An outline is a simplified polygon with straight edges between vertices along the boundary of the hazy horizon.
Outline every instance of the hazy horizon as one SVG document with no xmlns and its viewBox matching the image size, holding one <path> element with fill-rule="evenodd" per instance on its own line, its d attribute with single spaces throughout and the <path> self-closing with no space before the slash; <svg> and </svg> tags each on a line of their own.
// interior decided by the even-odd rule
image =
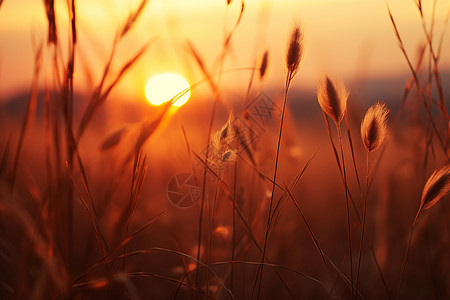
<svg viewBox="0 0 450 300">
<path fill-rule="evenodd" d="M 295 25 L 300 25 L 304 34 L 304 54 L 300 71 L 294 84 L 311 89 L 325 73 L 342 80 L 395 78 L 401 76 L 408 76 L 409 72 L 406 62 L 398 46 L 384 1 L 371 0 L 362 2 L 356 0 L 288 1 L 252 0 L 246 1 L 243 17 L 231 41 L 231 49 L 222 69 L 234 71 L 223 74 L 225 86 L 232 87 L 240 84 L 244 90 L 251 74 L 249 70 L 234 70 L 252 67 L 259 62 L 264 51 L 269 51 L 269 66 L 267 74 L 260 86 L 271 89 L 283 86 L 285 52 L 291 29 Z M 227 9 L 226 1 L 173 0 L 169 1 L 151 0 L 123 45 L 118 48 L 113 66 L 116 70 L 128 58 L 133 56 L 145 43 L 152 41 L 145 54 L 123 79 L 114 92 L 117 96 L 142 97 L 146 80 L 153 75 L 164 72 L 178 73 L 192 83 L 203 79 L 187 47 L 188 40 L 197 49 L 210 73 L 218 72 L 216 62 L 222 48 L 225 32 L 231 30 L 238 17 L 242 2 L 234 0 Z M 1 99 L 29 89 L 31 82 L 34 50 L 40 42 L 46 42 L 47 20 L 41 2 L 25 0 L 5 0 L 0 11 L 0 39 L 4 42 L 0 46 L 0 95 Z M 115 32 L 122 27 L 129 13 L 138 6 L 138 1 L 130 1 L 125 4 L 119 1 L 96 1 L 78 0 L 77 5 L 77 20 L 78 40 L 74 83 L 76 90 L 92 91 L 92 81 L 97 82 L 112 46 Z M 388 1 L 409 55 L 415 64 L 418 47 L 426 41 L 420 21 L 420 15 L 412 0 Z M 64 3 L 55 2 L 60 39 L 67 39 L 67 9 Z M 440 37 L 444 29 L 445 19 L 448 9 L 443 1 L 437 1 L 435 16 L 435 35 Z M 447 73 L 450 69 L 450 59 L 444 55 L 440 61 L 441 70 Z M 450 41 L 445 34 L 442 45 L 442 52 L 449 52 Z M 427 2 L 423 6 L 427 21 L 431 16 L 431 4 Z M 44 68 L 40 77 L 40 87 L 45 85 L 45 74 L 52 71 L 48 68 Z M 44 61 L 51 61 L 51 51 L 45 49 Z"/>
</svg>

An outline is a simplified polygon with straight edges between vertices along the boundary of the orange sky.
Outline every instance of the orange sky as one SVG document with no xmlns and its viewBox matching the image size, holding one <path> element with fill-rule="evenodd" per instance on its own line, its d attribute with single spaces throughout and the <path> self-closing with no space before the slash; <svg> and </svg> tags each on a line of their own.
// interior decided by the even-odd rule
<svg viewBox="0 0 450 300">
<path fill-rule="evenodd" d="M 347 81 L 357 78 L 392 77 L 407 73 L 408 69 L 399 49 L 388 17 L 385 2 L 380 0 L 247 0 L 243 19 L 233 39 L 232 51 L 226 60 L 224 69 L 251 67 L 265 49 L 270 53 L 268 74 L 264 84 L 268 87 L 282 87 L 284 71 L 284 55 L 291 28 L 297 23 L 302 27 L 305 35 L 305 53 L 301 70 L 294 84 L 298 86 L 311 87 L 324 72 Z M 191 83 L 200 80 L 201 76 L 186 48 L 187 41 L 192 41 L 212 73 L 215 69 L 214 62 L 220 54 L 225 31 L 231 28 L 239 12 L 241 1 L 235 0 L 227 10 L 226 0 L 151 0 L 137 25 L 119 48 L 114 66 L 118 68 L 144 44 L 153 38 L 158 37 L 140 61 L 126 76 L 116 92 L 122 95 L 142 95 L 146 80 L 152 75 L 163 72 L 175 72 L 185 76 Z M 30 0 L 5 0 L 0 12 L 0 99 L 30 86 L 33 62 L 32 38 L 38 41 L 46 39 L 46 19 L 42 1 Z M 76 87 L 83 90 L 87 87 L 83 65 L 87 66 L 96 82 L 108 56 L 115 32 L 122 25 L 130 11 L 138 5 L 139 1 L 101 0 L 77 0 L 79 51 Z M 419 44 L 425 40 L 418 13 L 413 0 L 388 0 L 409 53 L 414 59 Z M 246 71 L 225 73 L 223 77 L 224 85 L 246 89 L 246 84 L 242 84 L 242 77 L 246 80 L 251 75 Z M 436 34 L 441 35 L 449 5 L 448 1 L 438 1 L 436 13 Z M 65 7 L 66 1 L 56 0 L 60 19 L 59 34 L 64 37 L 67 14 Z M 445 55 L 450 49 L 450 30 L 445 34 L 441 69 L 450 69 L 450 57 Z M 431 0 L 424 0 L 425 12 L 428 18 L 431 12 Z M 43 73 L 52 71 L 48 67 Z"/>
</svg>

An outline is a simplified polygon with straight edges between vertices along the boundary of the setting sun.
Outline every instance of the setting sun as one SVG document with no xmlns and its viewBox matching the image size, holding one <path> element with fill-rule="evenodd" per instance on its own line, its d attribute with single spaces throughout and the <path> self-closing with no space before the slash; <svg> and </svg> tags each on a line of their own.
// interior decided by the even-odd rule
<svg viewBox="0 0 450 300">
<path fill-rule="evenodd" d="M 172 98 L 176 97 L 176 101 L 172 105 L 179 107 L 186 103 L 190 96 L 190 85 L 185 79 L 178 75 L 169 73 L 163 73 L 155 76 L 149 79 L 146 85 L 145 90 L 145 94 L 148 101 L 153 105 L 159 105 L 166 102 L 171 100 Z"/>
</svg>

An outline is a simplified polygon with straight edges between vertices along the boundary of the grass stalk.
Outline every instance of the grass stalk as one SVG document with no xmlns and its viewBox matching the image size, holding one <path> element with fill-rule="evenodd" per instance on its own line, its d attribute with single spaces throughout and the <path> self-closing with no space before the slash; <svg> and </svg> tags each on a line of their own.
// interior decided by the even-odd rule
<svg viewBox="0 0 450 300">
<path fill-rule="evenodd" d="M 369 181 L 370 167 L 369 169 L 370 163 L 369 165 L 370 159 L 370 151 L 367 151 L 366 158 L 366 169 L 365 186 L 363 202 L 363 208 L 362 225 L 360 242 L 358 258 L 357 270 L 356 279 L 356 285 L 355 289 L 357 293 L 358 290 L 361 261 L 363 249 L 364 241 L 365 228 L 366 218 L 367 205 L 368 197 Z"/>
<path fill-rule="evenodd" d="M 342 141 L 340 124 L 336 122 L 336 126 L 340 148 L 342 162 L 342 166 L 344 181 L 345 196 L 346 206 L 347 228 L 348 246 L 348 250 L 350 266 L 350 272 L 351 292 L 353 296 L 354 289 L 353 266 L 352 246 L 351 225 L 350 217 L 349 200 L 347 180 L 346 170 L 344 156 L 343 145 Z"/>
<path fill-rule="evenodd" d="M 282 134 L 285 112 L 289 89 L 293 79 L 297 73 L 299 68 L 303 52 L 303 36 L 299 27 L 295 27 L 292 32 L 286 57 L 286 68 L 287 70 L 285 80 L 284 94 L 283 105 L 279 129 L 275 162 L 273 180 L 272 189 L 267 220 L 267 224 L 265 234 L 262 254 L 260 260 L 261 264 L 260 264 L 257 272 L 255 281 L 253 286 L 251 298 L 253 298 L 254 292 L 257 284 L 257 294 L 256 299 L 259 299 L 261 287 L 265 257 L 267 245 L 272 219 L 272 209 L 276 183 L 280 150 Z M 259 277 L 259 282 L 257 283 Z"/>
<path fill-rule="evenodd" d="M 231 257 L 231 261 L 235 260 L 236 238 L 236 212 L 235 207 L 237 206 L 236 199 L 237 184 L 238 172 L 238 164 L 237 159 L 234 164 L 234 181 L 233 190 L 233 194 L 232 221 L 232 242 Z M 234 283 L 234 266 L 232 263 L 231 267 L 230 280 L 230 290 L 233 291 Z"/>
<path fill-rule="evenodd" d="M 415 227 L 422 210 L 420 207 L 415 217 L 410 230 L 407 244 L 405 253 L 403 259 L 402 265 L 399 282 L 397 288 L 395 299 L 395 300 L 399 300 L 400 292 L 403 280 L 406 267 L 406 264 L 409 251 L 411 244 L 413 233 Z"/>
<path fill-rule="evenodd" d="M 275 184 L 277 177 L 278 165 L 282 134 L 286 105 L 288 94 L 289 89 L 292 78 L 292 74 L 289 72 L 286 79 L 285 86 L 285 90 L 281 118 L 278 137 L 277 146 L 274 169 L 272 189 L 267 220 L 267 223 L 261 257 L 261 264 L 259 265 L 255 282 L 259 279 L 257 290 L 256 299 L 259 299 L 261 286 L 262 282 L 264 262 L 266 253 L 268 239 L 270 226 L 272 218 L 272 209 L 273 201 L 275 190 Z M 251 298 L 253 298 L 253 293 L 257 284 L 254 284 Z"/>
</svg>

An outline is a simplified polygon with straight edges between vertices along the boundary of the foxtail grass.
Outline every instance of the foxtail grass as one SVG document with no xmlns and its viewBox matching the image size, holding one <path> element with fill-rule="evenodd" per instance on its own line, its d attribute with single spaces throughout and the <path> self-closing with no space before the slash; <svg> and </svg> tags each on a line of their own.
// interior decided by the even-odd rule
<svg viewBox="0 0 450 300">
<path fill-rule="evenodd" d="M 435 170 L 432 174 L 428 179 L 424 186 L 420 203 L 419 207 L 411 227 L 406 248 L 405 254 L 403 260 L 401 272 L 395 299 L 399 298 L 405 271 L 407 259 L 412 239 L 414 229 L 420 216 L 423 210 L 427 210 L 431 208 L 437 204 L 440 200 L 450 192 L 450 166 L 448 165 L 438 170 Z"/>
<path fill-rule="evenodd" d="M 267 244 L 272 218 L 272 209 L 276 183 L 279 157 L 285 111 L 289 89 L 293 79 L 297 73 L 300 65 L 303 53 L 303 34 L 299 27 L 295 27 L 292 31 L 286 57 L 286 71 L 284 95 L 283 105 L 279 130 L 273 178 L 272 190 L 269 204 L 269 208 L 267 220 L 267 224 L 261 258 L 261 264 L 258 269 L 252 292 L 252 299 L 257 284 L 257 290 L 256 299 L 259 299 L 263 274 L 264 263 Z"/>
<path fill-rule="evenodd" d="M 371 173 L 370 162 L 370 154 L 381 146 L 387 135 L 387 115 L 389 111 L 386 107 L 384 103 L 377 103 L 369 108 L 365 115 L 361 124 L 361 137 L 366 150 L 366 174 L 364 195 L 363 202 L 363 208 L 362 225 L 357 267 L 355 291 L 358 292 L 360 270 L 364 241 L 367 205 L 368 198 L 370 177 Z"/>
<path fill-rule="evenodd" d="M 349 93 L 342 82 L 333 83 L 329 77 L 327 75 L 319 84 L 317 92 L 318 101 L 324 115 L 324 118 L 326 118 L 325 114 L 334 120 L 337 132 L 342 163 L 342 169 L 337 152 L 332 141 L 332 143 L 336 160 L 337 160 L 339 167 L 343 174 L 346 204 L 347 226 L 348 243 L 350 268 L 351 293 L 353 296 L 354 288 L 352 248 L 351 228 L 349 204 L 349 194 L 344 156 L 343 146 L 340 123 L 345 115 L 347 108 L 347 102 L 349 95 Z M 331 131 L 328 129 L 331 142 L 332 140 Z"/>
</svg>

